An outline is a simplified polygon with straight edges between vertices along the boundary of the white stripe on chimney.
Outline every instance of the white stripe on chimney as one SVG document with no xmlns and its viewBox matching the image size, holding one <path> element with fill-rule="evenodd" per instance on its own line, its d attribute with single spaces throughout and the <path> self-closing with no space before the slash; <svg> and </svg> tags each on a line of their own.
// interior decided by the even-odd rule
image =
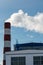
<svg viewBox="0 0 43 65">
<path fill-rule="evenodd" d="M 11 47 L 11 41 L 4 41 L 4 47 Z"/>
<path fill-rule="evenodd" d="M 5 34 L 10 34 L 11 32 L 9 28 L 5 28 L 4 33 Z"/>
</svg>

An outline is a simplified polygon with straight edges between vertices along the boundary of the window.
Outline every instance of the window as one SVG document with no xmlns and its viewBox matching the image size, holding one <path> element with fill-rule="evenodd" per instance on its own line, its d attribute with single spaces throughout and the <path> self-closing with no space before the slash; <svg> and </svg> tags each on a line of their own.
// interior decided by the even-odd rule
<svg viewBox="0 0 43 65">
<path fill-rule="evenodd" d="M 34 56 L 33 59 L 33 65 L 43 65 L 43 56 Z"/>
<path fill-rule="evenodd" d="M 25 65 L 25 57 L 12 57 L 11 60 L 11 65 Z"/>
</svg>

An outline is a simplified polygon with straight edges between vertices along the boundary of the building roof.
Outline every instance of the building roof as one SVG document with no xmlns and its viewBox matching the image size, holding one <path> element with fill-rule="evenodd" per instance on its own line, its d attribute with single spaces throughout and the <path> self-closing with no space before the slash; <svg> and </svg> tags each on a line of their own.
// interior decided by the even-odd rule
<svg viewBox="0 0 43 65">
<path fill-rule="evenodd" d="M 23 54 L 21 55 L 26 54 L 43 54 L 43 50 L 20 50 L 18 51 L 13 51 L 7 52 L 4 54 L 9 55 L 20 55 Z"/>
<path fill-rule="evenodd" d="M 43 46 L 43 43 L 25 43 L 23 44 L 16 44 L 16 47 L 21 47 L 32 46 L 30 47 L 35 46 Z"/>
<path fill-rule="evenodd" d="M 39 49 L 43 50 L 43 43 L 24 43 L 22 44 L 18 44 L 14 45 L 14 49 L 15 51 L 18 50 L 22 50 L 33 49 L 37 49 L 41 50 Z"/>
</svg>

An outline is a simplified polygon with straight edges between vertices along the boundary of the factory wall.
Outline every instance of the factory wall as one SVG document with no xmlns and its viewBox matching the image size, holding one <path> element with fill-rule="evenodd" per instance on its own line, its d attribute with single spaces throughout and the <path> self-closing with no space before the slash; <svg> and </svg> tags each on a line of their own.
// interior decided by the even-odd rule
<svg viewBox="0 0 43 65">
<path fill-rule="evenodd" d="M 24 65 L 33 65 L 33 57 L 36 56 L 43 56 L 43 50 L 38 50 L 40 51 L 36 50 L 30 50 L 24 51 L 25 50 L 21 51 L 16 51 L 15 53 L 15 51 L 7 53 L 6 54 L 6 65 L 11 65 L 11 57 L 25 57 L 26 58 L 25 62 L 26 64 Z"/>
</svg>

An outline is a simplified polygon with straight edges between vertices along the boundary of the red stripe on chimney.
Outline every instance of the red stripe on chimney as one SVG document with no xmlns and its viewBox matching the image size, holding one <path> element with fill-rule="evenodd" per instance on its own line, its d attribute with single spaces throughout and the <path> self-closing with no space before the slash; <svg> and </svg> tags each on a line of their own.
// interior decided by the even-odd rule
<svg viewBox="0 0 43 65">
<path fill-rule="evenodd" d="M 9 22 L 8 22 L 4 24 L 4 28 L 10 28 L 11 26 Z"/>
<path fill-rule="evenodd" d="M 10 41 L 11 39 L 11 35 L 6 35 L 5 33 L 4 37 L 4 41 Z"/>
<path fill-rule="evenodd" d="M 4 47 L 4 49 L 3 53 L 11 51 L 11 48 L 9 47 Z"/>
<path fill-rule="evenodd" d="M 6 65 L 6 61 L 4 59 L 3 61 L 3 65 Z"/>
</svg>

